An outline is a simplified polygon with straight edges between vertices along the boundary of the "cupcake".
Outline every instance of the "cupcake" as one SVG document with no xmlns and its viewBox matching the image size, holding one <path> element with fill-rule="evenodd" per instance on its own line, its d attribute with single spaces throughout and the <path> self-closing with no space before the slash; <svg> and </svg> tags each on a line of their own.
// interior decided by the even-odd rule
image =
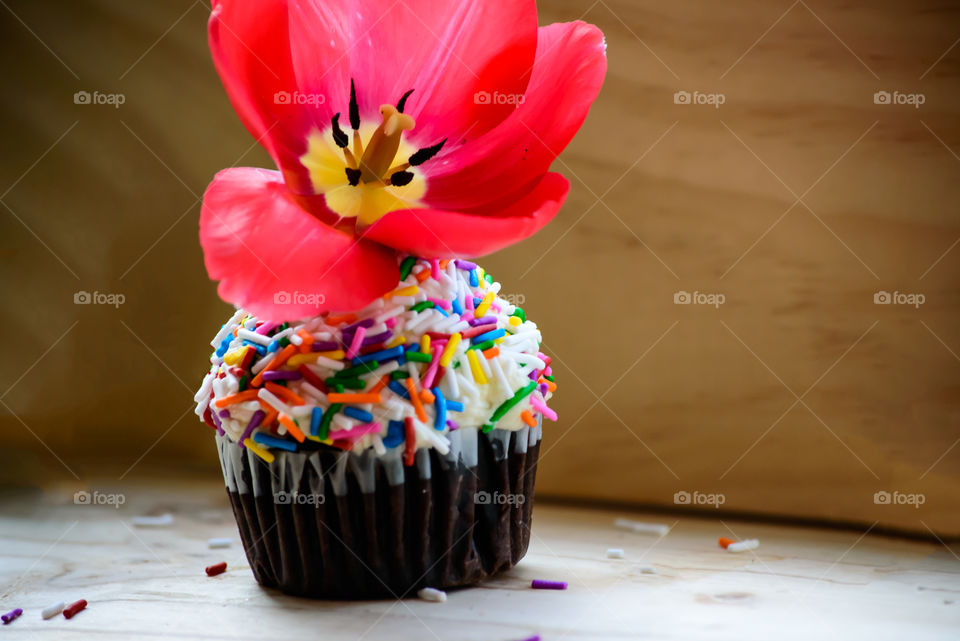
<svg viewBox="0 0 960 641">
<path fill-rule="evenodd" d="M 556 386 L 538 328 L 487 273 L 467 258 L 489 254 L 533 235 L 556 215 L 570 191 L 567 179 L 548 168 L 581 125 L 603 82 L 606 66 L 603 35 L 583 21 L 537 27 L 536 5 L 531 0 L 454 2 L 252 2 L 215 1 L 208 29 L 215 67 L 242 122 L 273 159 L 279 169 L 233 168 L 219 172 L 204 194 L 200 226 L 205 265 L 222 299 L 238 309 L 216 335 L 208 372 L 196 396 L 198 414 L 213 428 L 231 503 L 253 574 L 261 584 L 293 594 L 330 598 L 402 597 L 426 586 L 441 588 L 472 584 L 519 562 L 529 542 L 535 476 L 544 420 L 557 418 L 547 405 Z"/>
</svg>

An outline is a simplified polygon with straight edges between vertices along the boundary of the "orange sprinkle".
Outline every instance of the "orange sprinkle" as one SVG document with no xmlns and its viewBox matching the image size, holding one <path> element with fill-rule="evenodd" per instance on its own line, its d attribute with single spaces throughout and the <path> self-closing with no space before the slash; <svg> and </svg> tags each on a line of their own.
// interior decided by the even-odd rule
<svg viewBox="0 0 960 641">
<path fill-rule="evenodd" d="M 364 404 L 369 403 L 376 404 L 381 402 L 381 398 L 379 391 L 376 393 L 332 393 L 328 394 L 328 399 L 330 403 L 355 404 Z"/>
<path fill-rule="evenodd" d="M 214 404 L 219 408 L 222 408 L 232 404 L 257 399 L 257 390 L 244 390 L 246 391 L 236 393 L 216 400 Z"/>
<path fill-rule="evenodd" d="M 431 276 L 431 271 L 429 268 L 425 268 L 416 275 L 417 281 L 421 283 L 427 279 Z"/>
<path fill-rule="evenodd" d="M 439 266 L 442 270 L 446 270 L 448 264 L 449 264 L 450 260 L 449 259 L 439 260 Z"/>
<path fill-rule="evenodd" d="M 280 412 L 261 399 L 260 404 L 263 409 L 266 413 L 266 415 L 260 424 L 265 427 L 272 425 L 277 419 Z"/>
<path fill-rule="evenodd" d="M 301 443 L 305 441 L 305 436 L 291 417 L 284 413 L 278 414 L 279 421 L 296 440 Z"/>
<path fill-rule="evenodd" d="M 552 392 L 556 391 L 557 387 L 556 383 L 550 381 L 546 379 L 541 376 L 538 381 L 538 383 L 543 383 L 547 385 L 548 391 Z"/>
<path fill-rule="evenodd" d="M 290 358 L 297 351 L 297 346 L 290 344 L 285 347 L 261 372 L 257 374 L 251 382 L 251 387 L 260 387 L 263 382 L 263 373 L 267 371 L 274 370 L 278 368 Z"/>
<path fill-rule="evenodd" d="M 329 316 L 326 320 L 327 325 L 337 325 L 345 323 L 350 323 L 356 321 L 356 314 L 351 313 L 341 315 Z"/>
<path fill-rule="evenodd" d="M 421 401 L 427 404 L 433 404 L 435 401 L 435 397 L 431 391 L 425 388 L 423 388 L 420 393 Z"/>
<path fill-rule="evenodd" d="M 536 420 L 533 416 L 529 410 L 524 410 L 521 414 L 521 418 L 525 424 L 531 427 L 536 427 Z"/>
<path fill-rule="evenodd" d="M 411 403 L 413 404 L 417 416 L 422 422 L 426 422 L 427 418 L 420 398 L 415 389 L 412 378 L 405 379 L 405 384 L 409 394 Z"/>
<path fill-rule="evenodd" d="M 271 392 L 281 399 L 293 405 L 303 405 L 307 402 L 301 397 L 287 388 L 271 381 L 266 383 L 265 387 Z"/>
<path fill-rule="evenodd" d="M 385 374 L 370 390 L 370 394 L 378 394 L 389 382 L 390 378 L 389 374 Z M 377 402 L 380 402 L 379 397 Z"/>
<path fill-rule="evenodd" d="M 299 348 L 300 353 L 308 353 L 312 351 L 311 347 L 314 341 L 314 337 L 310 333 L 305 330 L 301 328 L 296 334 L 301 337 L 302 343 Z"/>
<path fill-rule="evenodd" d="M 483 351 L 484 356 L 488 359 L 494 358 L 500 354 L 499 347 L 495 346 Z"/>
<path fill-rule="evenodd" d="M 718 540 L 718 544 L 723 548 L 725 549 L 735 541 L 725 537 L 720 537 Z"/>
</svg>

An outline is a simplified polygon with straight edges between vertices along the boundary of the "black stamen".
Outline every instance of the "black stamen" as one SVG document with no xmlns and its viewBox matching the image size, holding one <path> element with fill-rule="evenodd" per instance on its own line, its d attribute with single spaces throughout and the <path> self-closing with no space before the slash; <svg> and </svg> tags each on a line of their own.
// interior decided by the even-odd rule
<svg viewBox="0 0 960 641">
<path fill-rule="evenodd" d="M 351 93 L 349 109 L 350 124 L 354 131 L 358 130 L 360 126 L 360 121 L 359 110 L 355 87 L 353 79 L 351 79 Z"/>
<path fill-rule="evenodd" d="M 347 167 L 345 170 L 350 186 L 358 186 L 362 172 L 360 169 L 354 169 Z"/>
<path fill-rule="evenodd" d="M 349 140 L 347 135 L 341 128 L 338 121 L 341 113 L 337 113 L 332 118 L 333 138 L 336 145 L 341 148 L 348 148 Z"/>
<path fill-rule="evenodd" d="M 405 93 L 397 104 L 397 108 L 398 112 L 403 113 L 405 108 L 406 101 L 413 92 L 415 90 L 411 89 Z"/>
<path fill-rule="evenodd" d="M 409 164 L 413 166 L 418 166 L 429 160 L 439 153 L 447 140 L 446 138 L 439 143 L 433 146 L 422 149 L 414 153 L 408 160 Z"/>
<path fill-rule="evenodd" d="M 410 183 L 414 177 L 414 173 L 407 171 L 398 171 L 391 175 L 390 180 L 391 185 L 396 186 L 404 186 Z"/>
</svg>

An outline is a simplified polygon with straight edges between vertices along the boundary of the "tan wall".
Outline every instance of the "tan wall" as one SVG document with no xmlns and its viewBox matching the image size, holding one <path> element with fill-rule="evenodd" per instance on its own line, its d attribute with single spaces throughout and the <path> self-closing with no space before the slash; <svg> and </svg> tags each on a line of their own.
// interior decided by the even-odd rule
<svg viewBox="0 0 960 641">
<path fill-rule="evenodd" d="M 556 362 L 560 422 L 548 428 L 538 490 L 545 494 L 672 505 L 676 491 L 722 492 L 728 509 L 849 520 L 960 535 L 960 401 L 959 249 L 960 125 L 958 6 L 939 3 L 795 3 L 754 1 L 678 3 L 558 0 L 541 2 L 543 22 L 583 17 L 602 26 L 610 43 L 608 83 L 578 138 L 555 166 L 573 180 L 573 194 L 556 222 L 536 238 L 483 261 L 510 291 L 522 292 Z M 27 1 L 10 4 L 38 38 L 10 17 L 1 23 L 6 86 L 0 106 L 5 133 L 2 153 L 0 231 L 5 354 L 0 367 L 0 410 L 8 472 L 72 479 L 55 455 L 82 478 L 101 468 L 90 460 L 105 458 L 122 472 L 153 446 L 134 471 L 201 460 L 214 464 L 209 434 L 188 411 L 215 329 L 230 313 L 206 278 L 197 239 L 198 197 L 215 170 L 231 164 L 270 164 L 235 119 L 209 62 L 204 35 L 205 9 L 185 1 L 149 5 L 102 0 L 84 5 L 65 1 L 57 11 Z M 127 102 L 118 109 L 73 104 L 72 93 L 81 90 L 124 93 Z M 874 505 L 877 490 L 925 493 L 922 509 Z M 874 305 L 877 290 L 923 293 L 927 301 L 920 308 Z M 125 294 L 120 309 L 72 304 L 80 289 Z M 873 104 L 877 90 L 924 93 L 921 108 Z M 673 104 L 677 90 L 724 93 L 722 107 Z M 724 294 L 720 309 L 672 302 L 677 290 Z"/>
</svg>

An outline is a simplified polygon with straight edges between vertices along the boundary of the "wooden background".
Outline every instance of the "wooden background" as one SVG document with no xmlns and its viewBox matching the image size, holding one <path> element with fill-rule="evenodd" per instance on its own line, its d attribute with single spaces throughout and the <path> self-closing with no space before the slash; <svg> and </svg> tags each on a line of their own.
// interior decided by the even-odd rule
<svg viewBox="0 0 960 641">
<path fill-rule="evenodd" d="M 960 536 L 960 278 L 960 91 L 960 7 L 954 2 L 694 1 L 544 0 L 541 23 L 581 18 L 598 24 L 608 36 L 608 81 L 579 137 L 554 166 L 572 179 L 573 192 L 558 220 L 537 237 L 483 261 L 509 292 L 524 293 L 528 314 L 542 326 L 561 389 L 554 402 L 562 420 L 547 429 L 538 489 L 543 495 L 674 507 L 675 492 L 723 493 L 723 510 L 845 521 Z M 44 3 L 8 0 L 0 9 L 5 88 L 0 103 L 3 143 L 0 159 L 0 295 L 5 353 L 0 361 L 0 420 L 5 444 L 3 482 L 74 481 L 109 470 L 126 479 L 194 463 L 218 473 L 212 439 L 189 410 L 214 331 L 230 313 L 206 279 L 197 238 L 198 198 L 215 171 L 232 164 L 270 166 L 229 108 L 205 47 L 205 0 L 131 3 L 114 0 Z M 72 304 L 79 290 L 124 294 L 120 308 Z M 921 507 L 875 505 L 876 491 L 924 494 Z M 79 90 L 124 94 L 120 107 L 73 104 Z M 923 293 L 923 306 L 874 305 L 875 292 Z M 677 291 L 723 294 L 721 307 L 673 304 Z M 874 104 L 875 91 L 923 94 L 922 106 Z M 677 91 L 724 94 L 722 106 L 674 104 Z"/>
</svg>

